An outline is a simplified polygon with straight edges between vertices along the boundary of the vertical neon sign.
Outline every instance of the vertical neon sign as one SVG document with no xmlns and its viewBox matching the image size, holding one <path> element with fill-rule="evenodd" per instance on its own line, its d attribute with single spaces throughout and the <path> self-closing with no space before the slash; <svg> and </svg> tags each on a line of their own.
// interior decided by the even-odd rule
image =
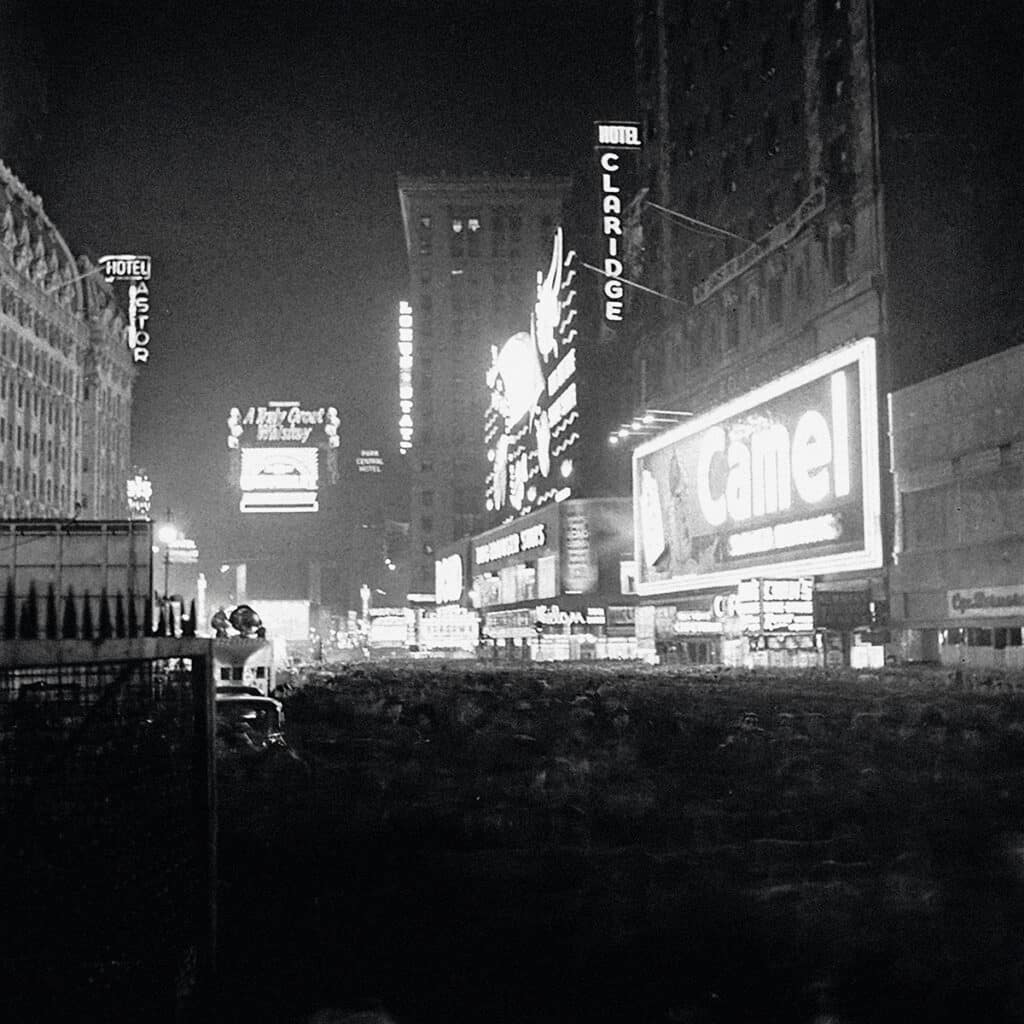
<svg viewBox="0 0 1024 1024">
<path fill-rule="evenodd" d="M 601 204 L 601 234 L 603 241 L 603 256 L 601 269 L 604 275 L 603 294 L 603 314 L 606 324 L 622 323 L 624 306 L 622 277 L 624 266 L 624 241 L 620 151 L 639 151 L 642 146 L 639 123 L 621 123 L 597 123 L 597 149 L 599 153 Z"/>
<path fill-rule="evenodd" d="M 405 455 L 412 446 L 413 428 L 412 410 L 413 406 L 413 317 L 411 304 L 403 300 L 399 303 L 399 404 L 400 408 L 399 429 L 400 435 L 399 448 L 400 454 Z"/>
</svg>

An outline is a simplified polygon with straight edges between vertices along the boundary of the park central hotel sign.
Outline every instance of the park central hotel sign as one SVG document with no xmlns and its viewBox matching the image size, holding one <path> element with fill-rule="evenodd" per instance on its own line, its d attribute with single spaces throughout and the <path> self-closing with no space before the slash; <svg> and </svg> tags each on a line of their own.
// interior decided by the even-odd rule
<svg viewBox="0 0 1024 1024">
<path fill-rule="evenodd" d="M 751 577 L 805 576 L 878 567 L 882 562 L 875 341 L 867 338 L 816 360 L 634 449 L 633 488 L 638 594 L 650 595 L 736 584 Z"/>
</svg>

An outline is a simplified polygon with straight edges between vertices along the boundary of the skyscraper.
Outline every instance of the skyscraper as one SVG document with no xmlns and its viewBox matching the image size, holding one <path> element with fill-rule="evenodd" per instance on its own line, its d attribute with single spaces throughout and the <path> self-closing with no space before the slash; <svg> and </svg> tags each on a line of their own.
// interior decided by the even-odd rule
<svg viewBox="0 0 1024 1024">
<path fill-rule="evenodd" d="M 435 548 L 485 527 L 485 484 L 488 466 L 483 423 L 489 399 L 486 378 L 493 346 L 499 346 L 517 331 L 528 330 L 536 293 L 536 275 L 550 258 L 553 231 L 562 222 L 563 206 L 572 179 L 526 177 L 400 177 L 398 183 L 410 273 L 408 299 L 414 326 L 412 366 L 412 444 L 406 456 L 410 461 L 410 588 L 417 592 L 432 592 Z"/>
</svg>

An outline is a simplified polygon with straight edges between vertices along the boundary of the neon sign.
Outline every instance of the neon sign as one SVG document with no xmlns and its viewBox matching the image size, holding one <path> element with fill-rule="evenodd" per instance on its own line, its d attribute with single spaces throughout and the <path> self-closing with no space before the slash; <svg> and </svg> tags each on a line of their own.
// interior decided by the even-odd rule
<svg viewBox="0 0 1024 1024">
<path fill-rule="evenodd" d="M 108 282 L 119 280 L 129 281 L 128 296 L 128 321 L 126 331 L 127 344 L 132 353 L 133 362 L 148 362 L 150 336 L 147 326 L 150 315 L 148 281 L 151 275 L 151 258 L 147 256 L 123 254 L 102 256 L 98 261 Z"/>
<path fill-rule="evenodd" d="M 492 364 L 486 376 L 491 398 L 485 421 L 485 437 L 490 465 L 486 485 L 486 505 L 489 511 L 523 515 L 541 506 L 571 496 L 575 465 L 575 450 L 580 437 L 575 425 L 578 418 L 576 375 L 577 306 L 575 251 L 565 252 L 562 230 L 557 228 L 554 235 L 551 260 L 546 274 L 539 273 L 530 331 L 520 331 L 510 337 L 500 349 L 492 346 Z"/>
<path fill-rule="evenodd" d="M 414 336 L 412 306 L 404 300 L 399 303 L 399 404 L 400 408 L 399 429 L 400 436 L 399 449 L 401 454 L 406 454 L 412 446 L 413 430 L 413 356 Z"/>
<path fill-rule="evenodd" d="M 601 176 L 601 232 L 604 243 L 602 270 L 604 275 L 603 292 L 603 313 L 606 323 L 620 323 L 623 319 L 623 252 L 622 191 L 618 176 L 621 169 L 619 150 L 637 151 L 642 148 L 639 123 L 597 123 L 597 148 L 602 151 L 599 157 Z"/>
<path fill-rule="evenodd" d="M 878 567 L 882 559 L 876 378 L 874 339 L 866 339 L 827 355 L 638 447 L 634 453 L 634 514 L 639 594 L 646 595 L 730 584 L 761 575 L 801 575 Z"/>
<path fill-rule="evenodd" d="M 323 435 L 323 442 L 328 448 L 335 449 L 341 444 L 339 436 L 340 416 L 334 406 L 305 410 L 298 402 L 272 401 L 266 405 L 249 406 L 243 414 L 239 407 L 232 407 L 228 420 L 229 434 L 227 440 L 228 448 L 241 448 L 247 428 L 256 428 L 249 431 L 249 440 L 261 444 L 308 444 L 315 431 L 319 428 Z"/>
</svg>

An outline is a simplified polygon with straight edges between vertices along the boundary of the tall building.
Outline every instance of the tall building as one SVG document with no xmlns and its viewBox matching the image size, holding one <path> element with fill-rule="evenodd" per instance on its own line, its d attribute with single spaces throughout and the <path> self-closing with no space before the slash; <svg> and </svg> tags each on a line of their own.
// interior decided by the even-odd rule
<svg viewBox="0 0 1024 1024">
<path fill-rule="evenodd" d="M 485 488 L 488 466 L 483 427 L 490 397 L 486 382 L 493 347 L 501 346 L 515 332 L 528 330 L 536 296 L 537 272 L 548 264 L 554 228 L 562 222 L 563 204 L 572 181 L 567 178 L 477 176 L 465 178 L 400 177 L 398 183 L 410 272 L 408 300 L 413 324 L 411 443 L 406 456 L 410 461 L 410 587 L 413 592 L 433 593 L 435 548 L 488 525 L 485 509 Z"/>
<path fill-rule="evenodd" d="M 668 403 L 698 412 L 849 340 L 867 335 L 879 338 L 881 387 L 900 386 L 1019 342 L 1024 334 L 1024 303 L 1012 278 L 1023 204 L 1016 185 L 1020 143 L 1014 128 L 1024 112 L 1018 65 L 999 34 L 1018 39 L 1024 20 L 1020 5 L 998 3 L 992 17 L 974 17 L 963 0 L 937 0 L 926 16 L 915 6 L 860 0 L 740 0 L 705 5 L 679 0 L 648 0 L 635 5 L 638 102 L 643 141 L 641 196 L 635 205 L 630 266 L 639 281 L 679 301 L 671 302 L 627 288 L 630 321 L 637 344 L 637 390 L 649 404 Z"/>
<path fill-rule="evenodd" d="M 65 240 L 43 210 L 43 203 L 0 162 L 0 371 L 0 516 L 15 517 L 127 518 L 127 484 L 130 468 L 131 408 L 135 370 L 125 339 L 126 322 L 110 285 L 86 257 L 75 260 Z"/>
<path fill-rule="evenodd" d="M 694 413 L 693 429 L 679 428 L 660 451 L 642 445 L 635 467 L 645 488 L 637 512 L 651 563 L 640 567 L 639 590 L 693 619 L 707 588 L 770 575 L 812 577 L 816 625 L 845 631 L 883 618 L 893 543 L 885 397 L 887 392 L 1024 339 L 1024 305 L 1011 279 L 1022 205 L 1015 186 L 1013 129 L 1024 101 L 1000 35 L 1022 25 L 1019 5 L 1001 5 L 996 19 L 976 17 L 959 0 L 941 0 L 924 15 L 918 7 L 861 0 L 786 0 L 697 3 L 680 0 L 641 0 L 633 8 L 641 144 L 639 189 L 623 225 L 625 277 L 651 291 L 627 288 L 622 332 L 634 353 L 634 407 Z M 877 468 L 859 484 L 838 456 Z"/>
</svg>

